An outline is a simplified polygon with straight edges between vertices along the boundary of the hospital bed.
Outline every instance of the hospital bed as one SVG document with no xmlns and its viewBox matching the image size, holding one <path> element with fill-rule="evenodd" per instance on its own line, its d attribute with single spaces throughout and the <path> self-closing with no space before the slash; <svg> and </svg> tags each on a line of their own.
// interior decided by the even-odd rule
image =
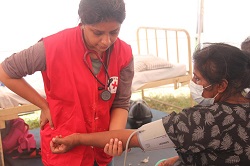
<svg viewBox="0 0 250 166">
<path fill-rule="evenodd" d="M 189 83 L 192 75 L 190 40 L 189 33 L 183 29 L 151 27 L 140 27 L 137 31 L 137 38 L 138 54 L 134 55 L 135 65 L 135 76 L 132 85 L 132 92 L 142 91 L 142 98 L 145 98 L 144 91 L 146 89 L 154 88 L 165 85 L 173 84 L 175 89 L 181 86 Z M 27 101 L 17 95 L 4 86 L 0 86 L 0 129 L 5 128 L 5 121 L 17 118 L 19 114 L 39 110 L 39 108 L 31 104 Z M 44 88 L 41 73 L 37 71 L 36 76 L 27 77 L 27 82 L 31 84 L 41 95 L 45 97 Z M 4 166 L 1 136 L 1 132 L 0 131 L 0 165 Z"/>
<path fill-rule="evenodd" d="M 137 37 L 138 55 L 134 55 L 135 65 L 135 74 L 132 85 L 132 92 L 141 91 L 142 99 L 146 98 L 144 91 L 147 89 L 159 87 L 160 86 L 173 84 L 175 89 L 180 87 L 189 83 L 192 76 L 191 46 L 190 36 L 188 32 L 184 29 L 171 28 L 151 27 L 139 27 L 137 31 Z M 171 104 L 164 102 L 164 104 L 172 106 Z M 173 106 L 177 108 L 181 108 L 177 106 Z"/>
</svg>

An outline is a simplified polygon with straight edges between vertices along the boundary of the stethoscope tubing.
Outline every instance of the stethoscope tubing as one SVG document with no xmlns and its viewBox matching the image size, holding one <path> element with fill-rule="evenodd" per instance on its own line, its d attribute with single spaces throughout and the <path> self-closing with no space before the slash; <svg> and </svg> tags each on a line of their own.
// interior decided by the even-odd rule
<svg viewBox="0 0 250 166">
<path fill-rule="evenodd" d="M 83 60 L 85 64 L 93 76 L 104 88 L 105 89 L 107 89 L 112 81 L 112 80 L 109 75 L 108 70 L 108 66 L 110 55 L 110 47 L 107 53 L 107 66 L 106 66 L 101 58 L 96 51 L 92 50 L 87 50 L 84 55 Z M 105 75 L 106 81 L 108 76 L 108 83 L 102 83 L 94 73 L 90 67 L 86 59 L 86 57 L 90 54 L 95 54 L 98 59 L 101 63 L 104 68 L 105 72 Z"/>
</svg>

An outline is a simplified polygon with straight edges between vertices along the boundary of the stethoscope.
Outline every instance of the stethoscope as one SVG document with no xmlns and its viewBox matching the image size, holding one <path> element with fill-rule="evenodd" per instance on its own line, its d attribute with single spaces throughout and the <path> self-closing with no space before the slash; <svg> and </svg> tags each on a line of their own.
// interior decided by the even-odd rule
<svg viewBox="0 0 250 166">
<path fill-rule="evenodd" d="M 84 55 L 83 60 L 85 64 L 91 73 L 94 77 L 103 87 L 98 87 L 98 90 L 104 90 L 101 93 L 101 99 L 105 101 L 107 101 L 111 98 L 111 94 L 109 90 L 108 89 L 108 88 L 112 82 L 113 80 L 114 79 L 110 78 L 107 67 L 106 66 L 103 62 L 102 60 L 96 51 L 92 50 L 87 50 Z M 106 81 L 108 76 L 108 80 L 105 84 L 99 80 L 90 67 L 86 59 L 87 56 L 91 54 L 95 54 L 98 59 L 101 63 L 104 68 L 105 72 L 105 79 Z M 108 66 L 110 54 L 110 47 L 107 52 L 107 66 Z"/>
</svg>

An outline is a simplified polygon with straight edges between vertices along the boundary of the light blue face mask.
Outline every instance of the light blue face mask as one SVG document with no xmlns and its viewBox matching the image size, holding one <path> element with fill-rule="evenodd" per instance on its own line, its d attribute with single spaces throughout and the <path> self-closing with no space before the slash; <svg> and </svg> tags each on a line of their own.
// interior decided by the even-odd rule
<svg viewBox="0 0 250 166">
<path fill-rule="evenodd" d="M 212 85 L 209 85 L 203 88 L 203 86 L 201 85 L 195 84 L 191 79 L 190 84 L 190 90 L 192 98 L 196 101 L 199 105 L 206 106 L 214 104 L 215 99 L 216 97 L 219 93 L 216 94 L 215 97 L 211 98 L 205 98 L 202 96 L 203 90 L 211 86 Z"/>
</svg>

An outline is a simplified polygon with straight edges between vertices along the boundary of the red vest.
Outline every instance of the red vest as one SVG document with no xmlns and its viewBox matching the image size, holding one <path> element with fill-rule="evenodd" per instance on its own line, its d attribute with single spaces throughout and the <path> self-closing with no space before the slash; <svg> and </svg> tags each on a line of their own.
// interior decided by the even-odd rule
<svg viewBox="0 0 250 166">
<path fill-rule="evenodd" d="M 46 71 L 42 72 L 43 76 L 46 94 L 55 130 L 51 130 L 47 124 L 41 132 L 42 146 L 42 158 L 45 165 L 56 165 L 93 166 L 94 159 L 98 162 L 100 166 L 105 165 L 110 162 L 112 158 L 104 153 L 103 149 L 84 146 L 79 146 L 64 154 L 52 154 L 49 147 L 49 143 L 54 136 L 59 135 L 65 136 L 74 133 L 88 133 L 100 131 L 106 131 L 109 129 L 110 117 L 110 111 L 115 95 L 116 89 L 119 84 L 120 71 L 124 67 L 128 65 L 132 58 L 132 52 L 131 47 L 119 39 L 117 39 L 115 43 L 109 59 L 108 72 L 109 76 L 113 78 L 113 81 L 110 86 L 112 96 L 109 101 L 103 101 L 100 96 L 101 91 L 97 87 L 101 87 L 100 83 L 96 80 L 89 70 L 83 59 L 86 50 L 83 42 L 81 29 L 79 25 L 78 27 L 67 29 L 56 34 L 50 36 L 43 39 L 46 52 Z M 105 84 L 107 77 L 104 69 L 102 65 L 100 72 L 97 76 L 100 81 Z M 86 58 L 90 67 L 92 67 L 90 58 L 88 55 Z"/>
</svg>

